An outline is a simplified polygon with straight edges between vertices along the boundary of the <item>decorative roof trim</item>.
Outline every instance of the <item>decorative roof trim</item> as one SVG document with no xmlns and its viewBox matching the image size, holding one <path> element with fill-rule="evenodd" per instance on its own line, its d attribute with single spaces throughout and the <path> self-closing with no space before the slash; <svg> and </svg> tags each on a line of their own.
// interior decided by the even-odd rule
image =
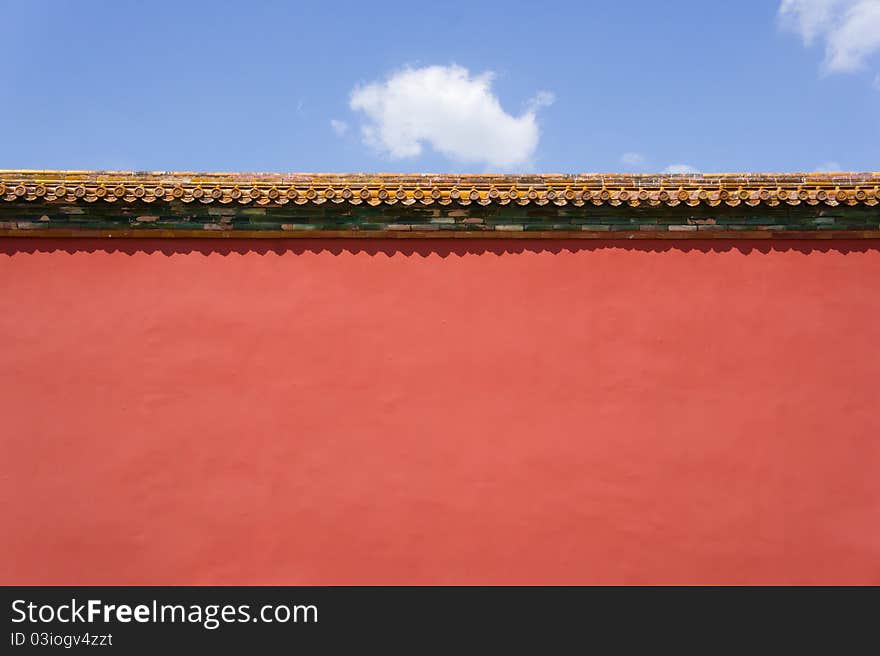
<svg viewBox="0 0 880 656">
<path fill-rule="evenodd" d="M 265 206 L 338 204 L 361 205 L 467 205 L 646 206 L 730 206 L 823 205 L 874 206 L 880 203 L 880 173 L 744 173 L 687 175 L 644 174 L 510 175 L 354 174 L 293 174 L 0 170 L 0 201 L 143 203 L 167 202 L 232 204 Z"/>
<path fill-rule="evenodd" d="M 54 229 L 0 229 L 0 237 L 67 239 L 71 238 L 112 239 L 291 239 L 474 239 L 478 240 L 491 239 L 513 240 L 526 239 L 561 239 L 614 241 L 619 240 L 760 240 L 803 240 L 818 241 L 880 239 L 880 230 L 748 230 L 670 231 L 621 230 L 612 232 L 586 228 L 580 231 L 564 230 L 530 231 L 504 231 L 444 232 L 415 230 L 409 231 L 378 230 L 374 231 L 344 230 L 261 230 L 257 231 L 239 230 L 229 231 L 165 229 Z"/>
</svg>

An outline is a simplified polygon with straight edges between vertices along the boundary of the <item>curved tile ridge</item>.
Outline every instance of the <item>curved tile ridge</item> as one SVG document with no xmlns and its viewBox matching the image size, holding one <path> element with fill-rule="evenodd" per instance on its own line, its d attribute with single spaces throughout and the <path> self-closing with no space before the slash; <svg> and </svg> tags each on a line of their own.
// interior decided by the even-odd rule
<svg viewBox="0 0 880 656">
<path fill-rule="evenodd" d="M 880 176 L 879 172 L 671 174 L 622 174 L 468 175 L 444 174 L 226 173 L 16 170 L 0 170 L 0 201 L 144 203 L 165 202 L 234 204 L 263 206 L 340 204 L 361 205 L 476 205 L 637 206 L 800 205 L 877 205 L 880 200 Z"/>
</svg>

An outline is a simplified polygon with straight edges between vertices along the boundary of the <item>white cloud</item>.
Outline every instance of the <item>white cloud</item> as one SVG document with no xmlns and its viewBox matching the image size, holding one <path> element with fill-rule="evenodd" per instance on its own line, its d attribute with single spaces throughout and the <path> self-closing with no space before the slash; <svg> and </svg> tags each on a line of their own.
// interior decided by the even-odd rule
<svg viewBox="0 0 880 656">
<path fill-rule="evenodd" d="M 533 156 L 539 140 L 539 130 L 536 116 L 538 108 L 554 102 L 553 94 L 545 91 L 538 92 L 527 104 L 525 112 L 519 116 L 513 116 L 504 110 L 491 88 L 493 76 L 491 72 L 473 75 L 465 68 L 453 65 L 402 69 L 385 80 L 356 87 L 351 94 L 350 109 L 364 112 L 368 122 L 361 128 L 365 142 L 394 158 L 414 157 L 421 154 L 425 144 L 451 159 L 462 163 L 480 163 L 491 167 L 506 168 L 526 165 Z"/>
<path fill-rule="evenodd" d="M 839 163 L 835 161 L 828 161 L 821 164 L 813 170 L 816 172 L 821 173 L 836 172 L 843 170 Z"/>
<path fill-rule="evenodd" d="M 542 107 L 547 107 L 551 105 L 555 102 L 555 93 L 548 91 L 542 90 L 537 92 L 535 96 L 529 101 L 528 106 L 530 110 L 534 111 Z"/>
<path fill-rule="evenodd" d="M 785 26 L 799 33 L 804 40 L 805 44 L 810 45 L 818 36 L 826 31 L 833 15 L 839 11 L 842 5 L 850 0 L 782 0 L 779 9 L 779 17 Z"/>
<path fill-rule="evenodd" d="M 635 152 L 626 152 L 621 155 L 620 161 L 624 166 L 632 168 L 639 167 L 645 163 L 646 159 L 643 154 Z"/>
<path fill-rule="evenodd" d="M 869 57 L 880 50 L 880 0 L 782 0 L 779 9 L 779 17 L 784 26 L 800 34 L 808 46 L 818 38 L 825 44 L 825 57 L 822 68 L 827 72 L 850 72 L 864 68 Z"/>
<path fill-rule="evenodd" d="M 330 125 L 334 132 L 340 137 L 344 135 L 347 131 L 349 126 L 345 121 L 334 119 L 330 119 Z"/>
<path fill-rule="evenodd" d="M 663 171 L 663 173 L 672 174 L 698 174 L 702 172 L 700 170 L 688 164 L 682 163 L 668 165 Z"/>
</svg>

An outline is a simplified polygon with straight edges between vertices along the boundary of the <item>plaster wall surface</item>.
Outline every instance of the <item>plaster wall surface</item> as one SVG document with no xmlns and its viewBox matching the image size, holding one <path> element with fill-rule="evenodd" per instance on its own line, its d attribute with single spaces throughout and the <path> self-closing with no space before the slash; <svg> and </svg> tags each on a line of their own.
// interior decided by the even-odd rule
<svg viewBox="0 0 880 656">
<path fill-rule="evenodd" d="M 880 583 L 880 417 L 877 402 L 880 373 L 880 249 L 871 242 L 603 242 L 407 240 L 247 241 L 4 239 L 0 244 L 0 517 L 3 527 L 0 584 Z"/>
</svg>

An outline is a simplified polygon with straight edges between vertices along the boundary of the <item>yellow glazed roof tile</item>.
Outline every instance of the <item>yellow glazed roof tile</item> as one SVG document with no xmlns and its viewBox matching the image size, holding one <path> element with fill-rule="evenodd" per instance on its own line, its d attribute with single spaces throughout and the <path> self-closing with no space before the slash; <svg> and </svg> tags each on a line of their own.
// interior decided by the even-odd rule
<svg viewBox="0 0 880 656">
<path fill-rule="evenodd" d="M 667 206 L 768 205 L 877 205 L 880 200 L 880 172 L 798 173 L 644 174 L 597 173 L 581 174 L 486 174 L 248 173 L 157 172 L 30 170 L 0 170 L 0 200 L 9 201 L 150 203 L 163 202 L 274 205 L 296 204 L 405 205 L 592 205 Z"/>
</svg>

